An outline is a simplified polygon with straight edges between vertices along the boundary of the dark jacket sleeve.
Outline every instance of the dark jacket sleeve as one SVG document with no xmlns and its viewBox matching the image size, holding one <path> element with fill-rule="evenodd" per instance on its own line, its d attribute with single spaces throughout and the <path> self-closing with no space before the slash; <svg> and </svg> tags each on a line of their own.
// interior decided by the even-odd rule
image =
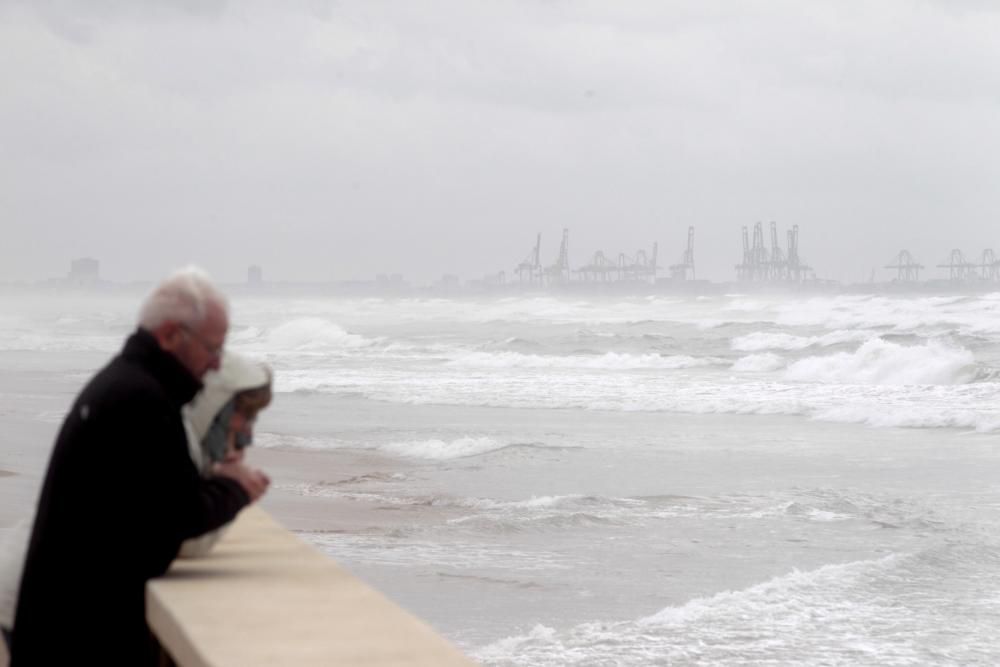
<svg viewBox="0 0 1000 667">
<path fill-rule="evenodd" d="M 249 503 L 249 497 L 238 482 L 222 477 L 202 478 L 189 456 L 185 432 L 179 413 L 164 401 L 134 393 L 128 400 L 127 416 L 112 432 L 106 451 L 112 459 L 107 465 L 116 478 L 107 488 L 120 491 L 121 512 L 140 552 L 137 565 L 141 563 L 145 577 L 164 573 L 184 540 L 215 529 L 233 520 L 238 512 Z"/>
</svg>

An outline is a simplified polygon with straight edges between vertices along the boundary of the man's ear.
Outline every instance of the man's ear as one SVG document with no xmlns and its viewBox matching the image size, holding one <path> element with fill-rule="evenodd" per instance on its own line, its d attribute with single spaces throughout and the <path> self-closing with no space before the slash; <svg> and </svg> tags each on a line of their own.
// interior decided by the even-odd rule
<svg viewBox="0 0 1000 667">
<path fill-rule="evenodd" d="M 156 339 L 160 347 L 165 351 L 172 352 L 178 348 L 183 341 L 184 332 L 179 323 L 168 321 L 161 324 L 151 332 Z"/>
</svg>

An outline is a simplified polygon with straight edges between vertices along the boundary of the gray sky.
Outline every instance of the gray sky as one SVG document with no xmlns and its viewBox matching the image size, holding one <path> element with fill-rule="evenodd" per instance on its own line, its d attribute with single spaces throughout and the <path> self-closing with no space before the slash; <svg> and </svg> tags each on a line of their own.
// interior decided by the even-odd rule
<svg viewBox="0 0 1000 667">
<path fill-rule="evenodd" d="M 731 281 L 741 252 L 740 227 L 758 220 L 800 225 L 800 253 L 824 277 L 856 281 L 906 247 L 925 265 L 937 264 L 954 246 L 973 256 L 1000 244 L 1000 17 L 987 2 L 712 2 L 519 0 L 208 2 L 0 0 L 0 281 L 62 276 L 73 257 L 95 256 L 111 280 L 149 279 L 193 261 L 223 280 L 243 279 L 248 263 L 260 263 L 269 279 L 316 280 L 373 277 L 376 272 L 399 272 L 419 282 L 453 272 L 468 278 L 513 267 L 528 254 L 540 230 L 544 263 L 553 261 L 563 226 L 571 228 L 571 263 L 579 267 L 599 248 L 611 256 L 659 244 L 663 264 L 679 259 L 688 225 L 696 226 L 699 277 Z"/>
</svg>

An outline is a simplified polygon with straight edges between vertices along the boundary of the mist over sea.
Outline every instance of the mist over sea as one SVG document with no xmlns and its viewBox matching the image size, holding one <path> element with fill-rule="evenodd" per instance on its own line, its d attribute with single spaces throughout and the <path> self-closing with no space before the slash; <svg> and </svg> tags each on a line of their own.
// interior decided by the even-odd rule
<svg viewBox="0 0 1000 667">
<path fill-rule="evenodd" d="M 1000 660 L 1000 402 L 1000 293 L 973 296 L 759 295 L 600 297 L 531 295 L 473 299 L 319 297 L 240 292 L 234 295 L 229 346 L 273 364 L 279 395 L 257 425 L 257 452 L 283 464 L 266 506 L 308 540 L 412 611 L 487 665 L 798 664 L 997 664 Z M 139 293 L 0 293 L 0 419 L 7 432 L 0 449 L 0 494 L 2 527 L 7 530 L 36 489 L 54 433 L 76 390 L 120 345 L 133 326 Z M 332 509 L 357 518 L 338 524 Z"/>
</svg>

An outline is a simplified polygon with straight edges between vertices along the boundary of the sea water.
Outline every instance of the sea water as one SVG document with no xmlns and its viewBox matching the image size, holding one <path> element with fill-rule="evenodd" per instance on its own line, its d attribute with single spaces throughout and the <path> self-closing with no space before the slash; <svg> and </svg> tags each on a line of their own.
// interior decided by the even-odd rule
<svg viewBox="0 0 1000 667">
<path fill-rule="evenodd" d="M 996 432 L 1000 424 L 1000 294 L 968 296 L 776 295 L 601 297 L 526 295 L 480 298 L 376 298 L 235 292 L 230 346 L 274 366 L 278 396 L 257 427 L 257 446 L 290 459 L 309 453 L 310 471 L 277 479 L 269 496 L 308 504 L 319 518 L 327 506 L 356 511 L 357 522 L 297 522 L 299 534 L 429 622 L 481 662 L 491 665 L 796 664 L 996 664 L 1000 659 L 1000 450 Z M 62 295 L 21 292 L 0 295 L 0 357 L 5 373 L 0 418 L 54 430 L 74 391 L 119 345 L 132 327 L 139 293 Z M 24 442 L 6 446 L 0 468 L 40 469 L 45 452 Z M 352 455 L 350 475 L 337 465 Z"/>
</svg>

